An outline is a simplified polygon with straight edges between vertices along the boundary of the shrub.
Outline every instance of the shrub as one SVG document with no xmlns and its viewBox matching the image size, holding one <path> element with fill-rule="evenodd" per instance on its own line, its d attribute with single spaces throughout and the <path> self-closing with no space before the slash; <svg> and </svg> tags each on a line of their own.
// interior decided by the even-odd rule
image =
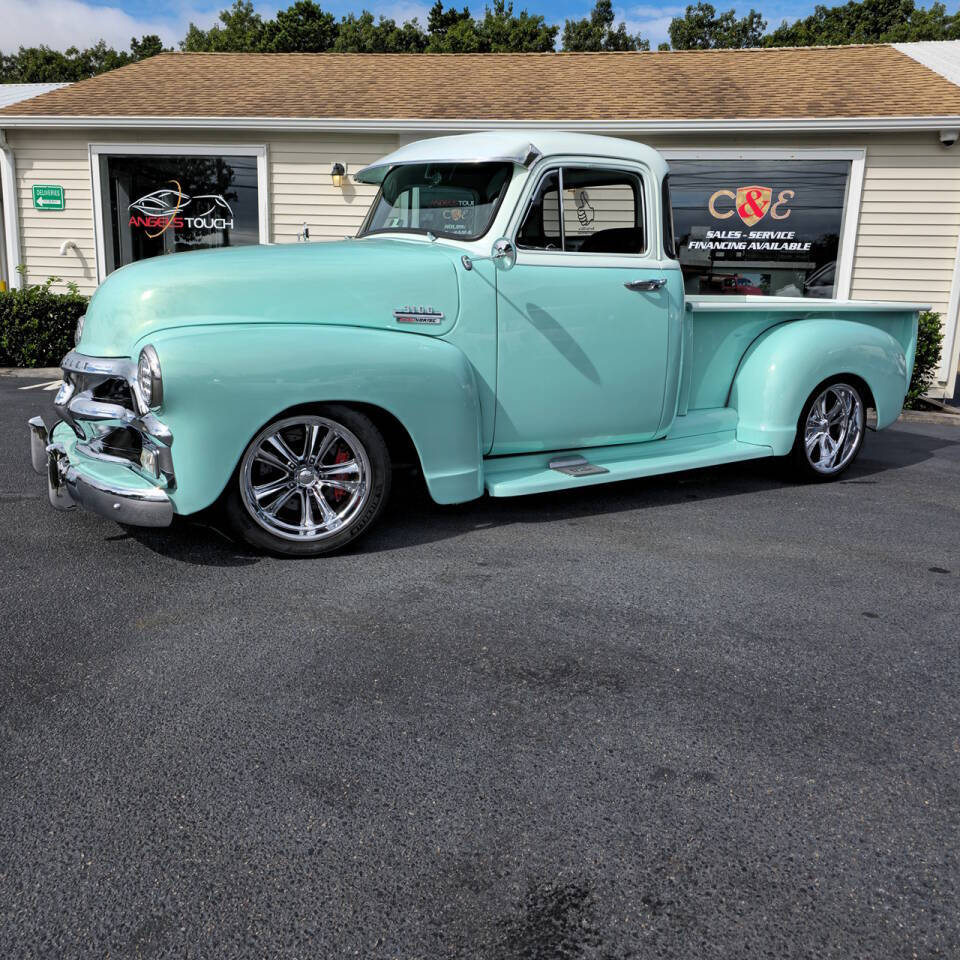
<svg viewBox="0 0 960 960">
<path fill-rule="evenodd" d="M 909 408 L 915 408 L 921 405 L 922 398 L 932 385 L 939 362 L 943 338 L 939 312 L 923 311 L 919 318 L 918 339 L 915 363 L 905 405 Z"/>
<path fill-rule="evenodd" d="M 77 292 L 76 284 L 68 283 L 68 293 L 55 293 L 49 287 L 60 279 L 52 276 L 43 284 L 31 286 L 21 290 L 13 290 L 0 294 L 0 366 L 33 367 L 58 366 L 63 357 L 74 345 L 74 332 L 80 316 L 86 311 L 88 299 Z"/>
</svg>

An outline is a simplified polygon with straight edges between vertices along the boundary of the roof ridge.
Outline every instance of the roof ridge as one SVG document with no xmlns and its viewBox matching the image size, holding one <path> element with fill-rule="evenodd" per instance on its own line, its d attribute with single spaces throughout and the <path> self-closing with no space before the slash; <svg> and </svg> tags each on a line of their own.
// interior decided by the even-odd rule
<svg viewBox="0 0 960 960">
<path fill-rule="evenodd" d="M 336 51 L 163 51 L 147 60 L 170 57 L 328 57 L 385 58 L 390 57 L 413 58 L 417 57 L 462 58 L 547 57 L 553 58 L 578 57 L 621 58 L 669 55 L 737 54 L 766 52 L 841 51 L 856 49 L 896 48 L 899 44 L 888 42 L 827 45 L 736 47 L 726 48 L 650 50 L 646 51 L 548 51 L 446 52 L 429 51 L 407 52 L 396 51 L 386 52 Z M 947 43 L 960 41 L 941 41 Z"/>
</svg>

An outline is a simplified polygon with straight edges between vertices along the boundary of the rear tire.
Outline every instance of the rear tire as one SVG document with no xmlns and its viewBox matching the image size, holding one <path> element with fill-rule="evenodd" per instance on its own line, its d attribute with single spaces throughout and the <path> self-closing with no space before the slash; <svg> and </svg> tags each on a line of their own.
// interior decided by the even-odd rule
<svg viewBox="0 0 960 960">
<path fill-rule="evenodd" d="M 863 388 L 857 381 L 848 377 L 838 376 L 823 382 L 816 387 L 804 405 L 798 421 L 796 438 L 788 460 L 797 479 L 808 482 L 825 482 L 835 480 L 847 470 L 860 453 L 865 432 L 865 417 L 866 407 Z"/>
<path fill-rule="evenodd" d="M 342 549 L 365 533 L 380 516 L 388 498 L 391 482 L 391 461 L 381 433 L 368 417 L 346 406 L 330 405 L 273 420 L 251 440 L 231 481 L 225 501 L 225 512 L 233 528 L 245 541 L 260 550 L 284 557 L 316 557 Z"/>
</svg>

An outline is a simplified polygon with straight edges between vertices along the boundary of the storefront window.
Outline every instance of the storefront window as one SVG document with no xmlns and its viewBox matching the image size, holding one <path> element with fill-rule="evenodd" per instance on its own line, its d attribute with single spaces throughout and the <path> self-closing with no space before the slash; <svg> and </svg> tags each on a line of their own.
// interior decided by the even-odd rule
<svg viewBox="0 0 960 960">
<path fill-rule="evenodd" d="M 847 182 L 850 170 L 850 161 L 786 160 L 670 160 L 670 184 L 676 238 L 687 294 L 833 297 Z"/>
<path fill-rule="evenodd" d="M 257 158 L 253 156 L 100 155 L 100 165 L 105 264 L 108 273 L 125 264 L 163 254 L 215 247 L 255 244 L 259 242 L 259 218 Z"/>
</svg>

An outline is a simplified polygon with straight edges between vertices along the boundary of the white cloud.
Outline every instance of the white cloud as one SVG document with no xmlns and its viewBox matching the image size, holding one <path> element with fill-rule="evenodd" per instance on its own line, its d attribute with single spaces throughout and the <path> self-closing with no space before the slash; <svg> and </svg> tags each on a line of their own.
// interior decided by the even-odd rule
<svg viewBox="0 0 960 960">
<path fill-rule="evenodd" d="M 0 0 L 0 20 L 4 25 L 0 48 L 3 53 L 13 53 L 20 46 L 36 46 L 43 44 L 61 51 L 73 45 L 82 49 L 103 38 L 109 46 L 124 50 L 128 49 L 131 37 L 139 37 L 145 34 L 158 34 L 167 46 L 175 46 L 183 38 L 190 20 L 207 26 L 215 20 L 218 8 L 209 9 L 175 8 L 166 16 L 136 17 L 115 6 L 100 6 L 76 0 Z"/>
<path fill-rule="evenodd" d="M 616 22 L 625 21 L 628 31 L 632 34 L 640 33 L 644 38 L 650 41 L 651 49 L 655 50 L 661 42 L 669 41 L 669 26 L 674 16 L 682 16 L 685 10 L 685 6 L 662 6 L 658 7 L 641 5 L 616 10 Z"/>
<path fill-rule="evenodd" d="M 396 2 L 374 3 L 367 3 L 358 5 L 354 12 L 358 13 L 361 6 L 371 10 L 377 17 L 382 16 L 395 20 L 398 25 L 406 21 L 417 18 L 422 28 L 426 28 L 430 8 L 426 5 L 408 0 L 396 0 Z"/>
<path fill-rule="evenodd" d="M 103 6 L 78 0 L 0 0 L 0 22 L 5 25 L 0 40 L 0 53 L 14 53 L 19 46 L 37 46 L 43 44 L 59 51 L 74 45 L 82 49 L 102 39 L 110 46 L 120 50 L 128 49 L 131 38 L 153 33 L 159 35 L 166 46 L 176 48 L 185 35 L 191 21 L 206 29 L 216 21 L 220 10 L 229 7 L 233 0 L 216 0 L 209 6 L 196 7 L 186 3 L 165 5 L 165 14 L 155 16 L 135 16 L 116 6 Z M 395 20 L 398 24 L 416 17 L 425 28 L 430 6 L 415 0 L 384 0 L 380 2 L 321 4 L 336 12 L 337 17 L 352 10 L 358 13 L 361 7 Z M 277 10 L 288 6 L 288 1 L 254 5 L 264 19 L 272 18 Z"/>
</svg>

